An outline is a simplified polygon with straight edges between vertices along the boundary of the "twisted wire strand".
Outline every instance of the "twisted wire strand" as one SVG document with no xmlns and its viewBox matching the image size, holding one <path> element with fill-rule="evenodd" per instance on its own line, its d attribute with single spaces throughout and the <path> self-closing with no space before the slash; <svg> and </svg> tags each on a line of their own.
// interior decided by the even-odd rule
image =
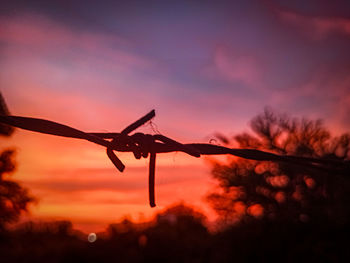
<svg viewBox="0 0 350 263">
<path fill-rule="evenodd" d="M 217 145 L 201 143 L 195 143 L 183 144 L 160 134 L 153 135 L 141 133 L 128 134 L 152 119 L 155 115 L 155 111 L 153 110 L 128 126 L 119 133 L 87 133 L 71 127 L 62 124 L 47 120 L 34 118 L 5 115 L 0 115 L 0 123 L 32 131 L 59 136 L 67 137 L 86 140 L 97 144 L 106 147 L 106 152 L 108 157 L 120 172 L 124 171 L 125 166 L 113 151 L 128 152 L 132 152 L 136 159 L 147 158 L 150 154 L 149 171 L 149 202 L 151 207 L 155 207 L 155 174 L 156 154 L 160 153 L 175 152 L 180 151 L 198 158 L 202 155 L 218 155 L 227 154 L 251 160 L 281 162 L 297 165 L 304 167 L 330 172 L 334 172 L 346 175 L 350 175 L 350 161 L 334 160 L 288 155 L 280 155 L 255 149 L 245 149 L 229 148 Z"/>
</svg>

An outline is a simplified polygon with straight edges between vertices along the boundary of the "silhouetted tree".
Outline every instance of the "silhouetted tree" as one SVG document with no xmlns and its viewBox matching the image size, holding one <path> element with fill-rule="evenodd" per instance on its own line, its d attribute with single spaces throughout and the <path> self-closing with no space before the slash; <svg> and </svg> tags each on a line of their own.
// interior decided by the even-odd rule
<svg viewBox="0 0 350 263">
<path fill-rule="evenodd" d="M 182 203 L 167 208 L 156 215 L 154 220 L 146 223 L 134 223 L 130 220 L 126 219 L 119 223 L 110 225 L 108 229 L 108 241 L 103 244 L 103 248 L 114 252 L 108 259 L 120 262 L 201 262 L 205 261 L 208 250 L 210 236 L 204 224 L 205 216 L 191 207 Z"/>
<path fill-rule="evenodd" d="M 27 189 L 23 188 L 21 185 L 14 181 L 5 178 L 8 176 L 14 171 L 15 167 L 13 159 L 14 150 L 4 150 L 0 155 L 0 230 L 4 229 L 6 223 L 10 223 L 15 222 L 19 219 L 20 213 L 28 210 L 28 204 L 35 199 L 29 195 Z"/>
<path fill-rule="evenodd" d="M 10 149 L 5 149 L 0 155 L 0 231 L 4 230 L 6 224 L 9 223 L 16 222 L 20 216 L 21 212 L 27 211 L 29 203 L 34 201 L 34 198 L 28 194 L 28 191 L 16 182 L 7 178 L 7 177 L 12 175 L 15 169 L 14 154 L 14 150 Z M 13 129 L 6 125 L 0 124 L 0 136 L 9 136 L 13 133 Z M 0 92 L 0 114 L 7 114 L 9 113 L 4 100 Z"/>
<path fill-rule="evenodd" d="M 219 181 L 219 187 L 207 197 L 209 201 L 225 224 L 231 224 L 239 222 L 248 222 L 257 218 L 268 220 L 279 220 L 292 222 L 301 221 L 301 222 L 327 220 L 343 224 L 347 222 L 350 214 L 349 200 L 350 180 L 345 174 L 340 174 L 335 170 L 322 170 L 294 164 L 286 163 L 252 161 L 239 158 L 235 158 L 227 164 L 215 163 L 212 171 L 213 177 Z M 242 148 L 258 149 L 279 154 L 312 157 L 327 160 L 339 160 L 348 161 L 350 157 L 350 134 L 344 134 L 338 137 L 331 137 L 330 132 L 325 128 L 320 120 L 314 121 L 303 119 L 290 118 L 286 115 L 276 114 L 266 108 L 263 113 L 252 119 L 250 124 L 253 133 L 243 133 L 234 137 L 234 141 Z"/>
<path fill-rule="evenodd" d="M 204 224 L 205 216 L 191 207 L 182 203 L 166 208 L 168 209 L 156 215 L 156 223 L 153 227 L 149 227 L 144 233 L 145 237 L 147 237 L 147 241 L 145 255 L 146 262 L 205 262 L 207 259 L 207 254 L 209 251 L 209 234 Z"/>
</svg>

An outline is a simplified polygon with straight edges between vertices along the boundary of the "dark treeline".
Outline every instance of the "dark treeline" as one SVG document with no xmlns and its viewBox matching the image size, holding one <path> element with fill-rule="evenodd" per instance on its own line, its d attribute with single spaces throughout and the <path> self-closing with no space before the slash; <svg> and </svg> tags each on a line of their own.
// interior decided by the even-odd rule
<svg viewBox="0 0 350 263">
<path fill-rule="evenodd" d="M 350 254 L 349 246 L 350 184 L 350 174 L 333 164 L 349 165 L 350 155 L 350 134 L 344 134 L 334 138 L 320 121 L 314 121 L 294 119 L 266 110 L 251 121 L 252 133 L 239 134 L 232 139 L 219 135 L 223 144 L 267 151 L 275 153 L 314 158 L 324 161 L 327 165 L 325 170 L 295 164 L 251 161 L 233 157 L 228 163 L 214 163 L 212 173 L 218 184 L 206 198 L 219 217 L 215 231 L 209 231 L 203 214 L 184 204 L 177 204 L 156 215 L 153 221 L 140 224 L 128 220 L 115 224 L 111 224 L 104 233 L 99 233 L 95 242 L 88 242 L 87 235 L 73 229 L 69 221 L 38 223 L 28 222 L 11 229 L 7 226 L 17 221 L 21 213 L 28 210 L 28 205 L 35 200 L 24 187 L 8 178 L 14 171 L 13 151 L 5 150 L 0 156 L 0 262 L 249 262 L 349 262 Z M 12 131 L 6 127 L 0 126 L 0 133 L 9 137 Z"/>
<path fill-rule="evenodd" d="M 91 243 L 87 241 L 87 236 L 72 229 L 72 225 L 68 222 L 34 223 L 26 223 L 14 230 L 2 233 L 0 239 L 0 248 L 1 262 L 163 262 L 250 262 L 254 261 L 263 262 L 279 261 L 284 262 L 342 262 L 349 258 L 348 241 L 349 227 L 336 225 L 326 220 L 315 223 L 295 222 L 274 222 L 262 219 L 256 221 L 229 227 L 217 233 L 209 233 L 203 222 L 203 217 L 190 208 L 183 205 L 177 205 L 158 215 L 155 221 L 147 224 L 135 224 L 127 220 L 117 224 L 110 225 L 106 233 L 99 233 L 96 242 Z"/>
</svg>

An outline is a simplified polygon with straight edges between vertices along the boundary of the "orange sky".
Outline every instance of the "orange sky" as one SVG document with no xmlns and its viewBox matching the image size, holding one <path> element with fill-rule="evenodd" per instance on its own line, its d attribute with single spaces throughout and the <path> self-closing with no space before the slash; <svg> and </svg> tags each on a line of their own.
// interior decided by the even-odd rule
<svg viewBox="0 0 350 263">
<path fill-rule="evenodd" d="M 183 143 L 209 141 L 217 131 L 230 136 L 248 129 L 248 121 L 266 106 L 300 117 L 323 118 L 336 134 L 350 128 L 350 56 L 348 50 L 350 39 L 350 20 L 344 10 L 349 10 L 348 5 L 332 5 L 323 0 L 321 5 L 313 1 L 287 3 L 283 1 L 257 1 L 237 1 L 227 4 L 204 3 L 200 5 L 179 1 L 175 4 L 160 3 L 154 6 L 122 4 L 107 0 L 103 5 L 87 1 L 76 1 L 76 4 L 64 5 L 57 1 L 33 3 L 7 3 L 0 13 L 0 88 L 13 115 L 28 116 L 52 120 L 86 131 L 117 132 L 152 109 L 156 109 L 155 123 L 160 132 Z M 205 196 L 216 183 L 211 179 L 209 161 L 205 158 L 198 159 L 179 153 L 164 154 L 157 159 L 156 186 L 156 208 L 151 209 L 148 204 L 147 173 L 147 160 L 135 160 L 131 154 L 118 154 L 126 165 L 126 171 L 121 175 L 109 161 L 103 148 L 88 142 L 34 133 L 17 129 L 11 139 L 0 138 L 1 146 L 16 147 L 18 168 L 13 178 L 22 182 L 40 202 L 31 208 L 31 219 L 68 219 L 87 232 L 102 230 L 109 224 L 127 215 L 135 220 L 147 219 L 160 209 L 182 200 L 206 211 L 211 219 L 215 217 L 205 202 Z M 139 131 L 154 133 L 149 124 Z"/>
<path fill-rule="evenodd" d="M 48 135 L 37 134 L 17 129 L 11 139 L 4 139 L 0 141 L 9 147 L 15 146 L 17 151 L 16 159 L 18 166 L 14 178 L 28 188 L 33 195 L 38 198 L 38 203 L 30 208 L 31 214 L 29 218 L 37 220 L 56 219 L 63 219 L 70 220 L 75 223 L 77 227 L 87 232 L 103 230 L 110 223 L 118 221 L 125 216 L 137 221 L 150 219 L 158 211 L 174 203 L 181 201 L 202 208 L 212 220 L 214 216 L 206 206 L 204 198 L 211 186 L 215 183 L 210 177 L 209 160 L 204 158 L 200 159 L 189 157 L 182 153 L 173 153 L 158 155 L 156 171 L 156 199 L 157 207 L 153 209 L 149 207 L 148 196 L 148 159 L 135 160 L 132 154 L 124 153 L 117 154 L 126 165 L 126 170 L 122 173 L 118 172 L 106 156 L 104 148 L 85 141 L 56 137 Z"/>
</svg>

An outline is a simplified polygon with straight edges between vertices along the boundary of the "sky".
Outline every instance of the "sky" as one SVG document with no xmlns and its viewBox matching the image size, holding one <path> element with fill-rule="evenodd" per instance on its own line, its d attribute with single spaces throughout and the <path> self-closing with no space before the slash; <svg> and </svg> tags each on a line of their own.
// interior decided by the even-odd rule
<svg viewBox="0 0 350 263">
<path fill-rule="evenodd" d="M 156 109 L 155 126 L 145 125 L 140 131 L 153 134 L 159 132 L 184 143 L 195 142 L 208 142 L 218 132 L 230 136 L 249 129 L 249 120 L 268 106 L 278 112 L 313 119 L 322 118 L 335 135 L 350 130 L 350 2 L 337 0 L 282 1 L 276 0 L 232 1 L 45 1 L 12 1 L 3 2 L 0 11 L 0 89 L 13 115 L 43 118 L 66 124 L 84 131 L 117 132 L 152 109 Z M 17 129 L 10 139 L 0 138 L 0 146 L 17 148 L 17 170 L 13 178 L 21 182 L 38 200 L 27 217 L 36 220 L 61 219 L 71 220 L 77 228 L 90 232 L 104 229 L 108 224 L 126 217 L 139 221 L 151 218 L 153 214 L 171 204 L 183 201 L 200 208 L 211 218 L 215 217 L 205 201 L 205 196 L 216 185 L 210 174 L 210 158 L 197 159 L 181 153 L 164 154 L 157 159 L 156 182 L 156 208 L 148 207 L 147 160 L 135 160 L 131 154 L 117 154 L 127 166 L 125 172 L 121 175 L 109 161 L 102 147 L 83 141 L 34 133 Z"/>
</svg>

